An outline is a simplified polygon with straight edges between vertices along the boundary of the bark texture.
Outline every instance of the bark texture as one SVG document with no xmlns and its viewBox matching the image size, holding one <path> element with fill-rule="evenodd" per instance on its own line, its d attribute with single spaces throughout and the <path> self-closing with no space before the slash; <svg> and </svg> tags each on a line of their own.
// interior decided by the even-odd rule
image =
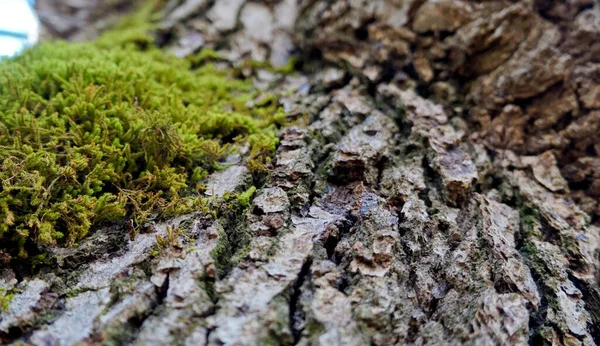
<svg viewBox="0 0 600 346">
<path fill-rule="evenodd" d="M 256 193 L 246 213 L 220 211 L 217 218 L 193 213 L 155 226 L 153 231 L 130 240 L 124 228 L 102 229 L 76 248 L 55 250 L 54 263 L 35 276 L 24 275 L 15 268 L 0 271 L 0 287 L 17 292 L 0 319 L 0 341 L 41 345 L 107 344 L 162 345 L 383 345 L 406 344 L 539 345 L 593 345 L 600 342 L 600 230 L 596 225 L 600 187 L 600 4 L 587 0 L 557 1 L 302 1 L 191 0 L 170 2 L 157 38 L 167 48 L 183 56 L 207 47 L 213 47 L 255 81 L 257 87 L 277 94 L 294 126 L 281 130 L 281 140 L 266 185 Z M 245 168 L 235 164 L 206 182 L 217 199 L 229 192 L 246 191 L 253 179 Z M 285 74 L 243 64 L 246 58 L 282 65 L 295 54 L 303 73 Z M 156 241 L 169 238 L 169 247 L 156 255 Z M 69 16 L 81 10 L 71 6 Z"/>
</svg>

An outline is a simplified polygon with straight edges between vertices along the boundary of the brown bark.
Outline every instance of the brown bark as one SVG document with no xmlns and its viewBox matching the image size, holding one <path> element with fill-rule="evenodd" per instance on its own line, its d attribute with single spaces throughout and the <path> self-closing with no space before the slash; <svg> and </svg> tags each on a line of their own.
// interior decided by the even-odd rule
<svg viewBox="0 0 600 346">
<path fill-rule="evenodd" d="M 294 1 L 247 2 L 243 0 L 196 1 L 171 2 L 159 34 L 167 48 L 182 56 L 204 47 L 216 47 L 237 67 L 247 58 L 281 64 L 297 49 L 303 71 L 289 75 L 258 68 L 242 68 L 258 87 L 276 93 L 294 125 L 284 129 L 267 183 L 256 195 L 246 214 L 188 215 L 157 225 L 154 233 L 142 234 L 131 242 L 121 229 L 102 229 L 77 248 L 56 250 L 53 259 L 57 263 L 31 278 L 7 269 L 0 274 L 0 285 L 18 291 L 0 320 L 1 341 L 49 345 L 93 344 L 282 345 L 501 344 L 593 345 L 600 342 L 599 229 L 594 223 L 598 215 L 599 158 L 598 125 L 600 6 L 589 1 Z M 210 178 L 209 185 L 216 195 L 248 189 L 251 179 L 246 169 L 236 165 Z M 158 234 L 167 238 L 167 225 L 177 225 L 187 231 L 156 257 L 152 254 Z"/>
</svg>

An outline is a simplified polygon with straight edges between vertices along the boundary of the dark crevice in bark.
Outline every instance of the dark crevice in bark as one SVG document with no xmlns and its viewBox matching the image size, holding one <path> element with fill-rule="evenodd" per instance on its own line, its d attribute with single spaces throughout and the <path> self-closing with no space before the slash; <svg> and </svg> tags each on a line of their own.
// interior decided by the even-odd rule
<svg viewBox="0 0 600 346">
<path fill-rule="evenodd" d="M 328 259 L 337 265 L 341 264 L 343 259 L 343 255 L 335 251 L 340 241 L 346 236 L 348 236 L 352 229 L 356 225 L 358 221 L 351 215 L 346 215 L 347 220 L 342 221 L 335 224 L 337 230 L 336 234 L 332 235 L 330 234 L 329 236 L 323 244 L 323 245 L 326 250 Z"/>
<path fill-rule="evenodd" d="M 436 298 L 433 298 L 431 302 L 427 308 L 426 313 L 428 319 L 431 320 L 437 309 L 439 304 L 440 300 Z"/>
<path fill-rule="evenodd" d="M 581 291 L 583 295 L 582 299 L 586 305 L 586 309 L 590 314 L 591 320 L 588 326 L 590 333 L 596 344 L 600 344 L 600 298 L 598 288 L 598 282 L 595 282 L 596 286 L 592 287 L 587 283 L 577 278 L 573 275 L 569 273 L 569 280 L 571 280 L 577 288 Z"/>
<path fill-rule="evenodd" d="M 530 238 L 535 237 L 530 234 L 532 212 L 536 213 L 535 207 L 530 206 L 522 201 L 522 197 L 517 197 L 503 201 L 520 212 L 520 223 L 519 232 L 515 233 L 516 248 L 523 258 L 523 263 L 529 268 L 540 295 L 540 304 L 538 308 L 530 312 L 529 327 L 529 345 L 536 345 L 546 342 L 541 333 L 543 327 L 551 327 L 563 339 L 562 328 L 555 326 L 553 322 L 548 320 L 548 311 L 553 305 L 557 304 L 555 294 L 546 284 L 547 276 L 551 274 L 544 268 L 545 264 L 534 257 L 538 256 L 535 247 Z M 589 334 L 597 344 L 600 340 L 600 317 L 597 313 L 600 309 L 600 300 L 598 296 L 598 291 L 573 275 L 570 271 L 581 267 L 576 257 L 569 254 L 570 246 L 563 246 L 559 231 L 551 227 L 543 217 L 537 215 L 534 222 L 538 224 L 544 241 L 563 249 L 563 254 L 569 258 L 568 280 L 572 282 L 583 294 L 582 300 L 587 306 L 586 311 L 590 313 L 591 321 L 588 325 Z M 582 342 L 585 336 L 570 334 Z"/>
<path fill-rule="evenodd" d="M 162 305 L 167 295 L 170 283 L 170 274 L 167 274 L 165 281 L 161 287 L 157 287 L 155 288 L 157 293 L 157 304 L 154 308 L 155 311 L 157 307 L 158 307 Z M 148 314 L 148 316 L 150 315 L 152 314 Z"/>
<path fill-rule="evenodd" d="M 166 299 L 170 283 L 170 275 L 168 272 L 162 286 L 154 288 L 157 294 L 155 303 L 151 307 L 150 309 L 140 314 L 136 314 L 131 318 L 127 320 L 127 325 L 120 327 L 121 332 L 116 336 L 120 338 L 128 336 L 128 340 L 109 340 L 113 342 L 119 341 L 122 344 L 129 344 L 136 340 L 145 321 L 164 307 L 164 300 Z M 101 334 L 99 340 L 105 339 Z M 129 331 L 129 335 L 125 331 Z"/>
<path fill-rule="evenodd" d="M 429 195 L 431 189 L 436 189 L 440 191 L 443 191 L 439 188 L 442 186 L 439 176 L 431 166 L 429 161 L 425 155 L 422 161 L 422 165 L 424 174 L 425 188 L 424 190 L 419 192 L 419 198 L 426 204 L 427 208 L 431 208 L 433 204 L 431 199 Z"/>
<path fill-rule="evenodd" d="M 326 250 L 328 259 L 329 259 L 334 262 L 334 263 L 339 264 L 336 258 L 334 258 L 335 254 L 335 249 L 339 242 L 341 238 L 341 235 L 330 235 L 327 239 L 323 245 Z"/>
<path fill-rule="evenodd" d="M 216 305 L 218 302 L 218 295 L 216 294 L 214 286 L 216 282 L 216 281 L 215 277 L 209 278 L 208 277 L 203 280 L 204 284 L 204 288 L 212 302 Z"/>
<path fill-rule="evenodd" d="M 409 329 L 408 334 L 406 338 L 406 343 L 414 343 L 418 337 L 419 336 L 419 332 L 421 325 L 417 319 L 412 317 L 409 323 Z"/>
<path fill-rule="evenodd" d="M 293 344 L 296 345 L 300 340 L 304 324 L 304 313 L 302 308 L 299 304 L 300 297 L 302 292 L 301 288 L 306 280 L 310 280 L 310 268 L 312 264 L 312 259 L 308 259 L 303 265 L 297 279 L 294 283 L 289 301 L 289 327 L 293 337 Z"/>
<path fill-rule="evenodd" d="M 246 223 L 245 214 L 241 215 L 236 215 L 236 209 L 226 211 L 225 215 L 220 216 L 219 219 L 223 221 L 223 226 L 224 234 L 227 239 L 222 240 L 227 248 L 226 252 L 230 256 L 220 256 L 214 260 L 217 268 L 217 275 L 219 278 L 223 278 L 227 276 L 233 268 L 234 264 L 232 261 L 235 255 L 238 251 L 243 250 L 250 240 L 250 235 L 246 233 L 245 228 Z M 259 194 L 258 190 L 255 196 Z M 247 211 L 251 213 L 255 211 Z"/>
<path fill-rule="evenodd" d="M 522 261 L 530 270 L 533 279 L 536 285 L 539 294 L 540 300 L 538 308 L 530 311 L 529 324 L 529 345 L 536 345 L 542 344 L 545 342 L 543 338 L 539 333 L 544 326 L 548 326 L 547 316 L 549 307 L 549 301 L 551 294 L 548 290 L 544 281 L 544 273 L 539 272 L 543 263 L 536 263 L 534 258 L 532 258 L 533 254 L 529 252 L 525 246 L 530 242 L 528 235 L 530 225 L 524 225 L 524 216 L 522 211 L 524 207 L 519 205 L 515 205 L 515 201 L 511 201 L 514 207 L 520 207 L 521 212 L 519 230 L 515 235 L 516 247 L 517 251 L 522 255 Z"/>
<path fill-rule="evenodd" d="M 379 190 L 382 178 L 382 175 L 384 170 L 389 163 L 389 160 L 386 158 L 382 158 L 384 159 L 379 160 L 376 165 L 377 175 L 376 181 L 373 187 L 375 190 Z"/>
<path fill-rule="evenodd" d="M 23 331 L 21 328 L 17 327 L 13 327 L 9 328 L 8 333 L 0 333 L 0 342 L 6 342 L 6 346 L 10 343 L 23 336 Z"/>
</svg>

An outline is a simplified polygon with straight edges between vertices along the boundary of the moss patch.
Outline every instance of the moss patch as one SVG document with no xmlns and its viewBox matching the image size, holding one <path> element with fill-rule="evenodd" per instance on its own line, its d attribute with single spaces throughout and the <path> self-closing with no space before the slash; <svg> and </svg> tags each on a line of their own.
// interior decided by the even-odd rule
<svg viewBox="0 0 600 346">
<path fill-rule="evenodd" d="M 27 256 L 26 245 L 46 246 L 57 244 L 72 245 L 86 235 L 92 227 L 119 220 L 130 214 L 136 227 L 151 215 L 168 216 L 193 210 L 203 203 L 198 196 L 204 176 L 220 167 L 219 162 L 241 144 L 249 144 L 248 166 L 255 172 L 264 172 L 278 141 L 274 133 L 284 119 L 283 111 L 273 102 L 250 108 L 245 103 L 257 95 L 249 81 L 232 78 L 230 71 L 217 70 L 212 64 L 203 64 L 192 71 L 189 60 L 176 59 L 152 47 L 143 32 L 129 30 L 127 35 L 117 36 L 113 32 L 93 43 L 72 44 L 61 42 L 46 43 L 27 51 L 21 56 L 0 62 L 0 245 L 0 251 L 23 258 Z"/>
<path fill-rule="evenodd" d="M 2 288 L 0 288 L 0 312 L 4 312 L 8 311 L 10 303 L 14 297 L 14 294 L 11 294 L 7 293 L 6 289 Z"/>
</svg>

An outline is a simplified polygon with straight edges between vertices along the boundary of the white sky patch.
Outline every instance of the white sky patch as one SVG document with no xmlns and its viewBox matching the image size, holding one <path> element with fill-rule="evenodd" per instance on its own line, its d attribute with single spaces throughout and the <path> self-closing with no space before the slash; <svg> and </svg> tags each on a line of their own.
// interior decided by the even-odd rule
<svg viewBox="0 0 600 346">
<path fill-rule="evenodd" d="M 39 22 L 34 12 L 29 4 L 26 0 L 0 0 L 0 56 L 11 56 L 17 53 L 26 47 L 34 44 L 38 41 L 40 28 Z"/>
</svg>

